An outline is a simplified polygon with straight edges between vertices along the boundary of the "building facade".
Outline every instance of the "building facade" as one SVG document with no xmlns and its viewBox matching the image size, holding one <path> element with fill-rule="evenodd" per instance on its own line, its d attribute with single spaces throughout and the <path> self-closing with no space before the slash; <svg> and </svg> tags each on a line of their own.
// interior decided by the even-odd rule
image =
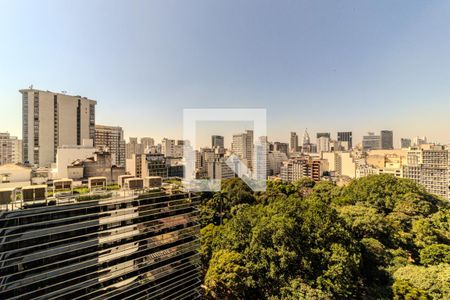
<svg viewBox="0 0 450 300">
<path fill-rule="evenodd" d="M 216 135 L 212 135 L 211 140 L 211 145 L 213 148 L 216 147 L 224 148 L 224 137 L 222 136 Z"/>
<path fill-rule="evenodd" d="M 393 140 L 393 131 L 387 130 L 382 130 L 380 134 L 381 142 L 381 149 L 394 149 Z"/>
<path fill-rule="evenodd" d="M 83 139 L 95 139 L 95 109 L 96 101 L 79 96 L 72 96 L 61 93 L 55 93 L 48 91 L 43 91 L 30 88 L 20 90 L 22 97 L 23 158 L 24 162 L 28 162 L 32 165 L 36 165 L 42 167 L 47 167 L 56 160 L 56 154 L 58 146 L 69 145 L 81 145 Z"/>
<path fill-rule="evenodd" d="M 118 166 L 125 166 L 125 157 L 126 145 L 124 137 L 124 133 L 122 128 L 118 126 L 95 125 L 95 147 L 100 151 L 107 151 L 111 153 L 114 164 Z"/>
<path fill-rule="evenodd" d="M 5 237 L 0 243 L 2 272 L 0 278 L 0 299 L 182 299 L 194 299 L 199 298 L 200 281 L 198 277 L 199 258 L 197 253 L 199 246 L 198 235 L 199 231 L 197 206 L 198 198 L 182 193 L 170 195 L 160 192 L 138 196 L 115 197 L 99 200 L 87 200 L 63 204 L 45 205 L 53 200 L 41 200 L 17 210 L 0 210 L 0 228 L 1 236 Z"/>
<path fill-rule="evenodd" d="M 348 150 L 351 150 L 353 146 L 352 139 L 352 132 L 338 132 L 337 135 L 337 141 L 340 142 L 347 142 L 348 144 Z"/>
<path fill-rule="evenodd" d="M 233 135 L 231 150 L 234 154 L 238 156 L 249 169 L 252 169 L 253 155 L 254 150 L 253 135 L 253 130 L 246 130 L 246 132 L 241 134 Z"/>
<path fill-rule="evenodd" d="M 22 162 L 22 140 L 21 140 L 14 136 L 12 136 L 7 132 L 0 132 L 0 165 L 7 164 L 14 164 Z"/>
<path fill-rule="evenodd" d="M 372 132 L 369 132 L 368 135 L 363 136 L 362 146 L 364 151 L 374 150 L 379 149 L 381 149 L 381 137 L 380 135 L 376 135 Z"/>
<path fill-rule="evenodd" d="M 298 136 L 296 132 L 291 132 L 290 135 L 290 152 L 297 152 L 299 149 L 299 143 Z"/>
</svg>

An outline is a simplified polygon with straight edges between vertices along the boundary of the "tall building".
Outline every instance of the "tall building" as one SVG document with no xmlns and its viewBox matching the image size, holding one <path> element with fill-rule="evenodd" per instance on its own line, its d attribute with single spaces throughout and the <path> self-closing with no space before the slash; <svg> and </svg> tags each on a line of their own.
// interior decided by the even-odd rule
<svg viewBox="0 0 450 300">
<path fill-rule="evenodd" d="M 2 132 L 4 133 L 0 133 L 0 165 L 4 164 L 8 164 L 12 163 L 13 164 L 22 162 L 22 141 L 16 137 L 12 136 L 7 132 Z"/>
<path fill-rule="evenodd" d="M 381 137 L 381 149 L 394 149 L 393 142 L 393 131 L 387 130 L 382 130 L 380 135 Z"/>
<path fill-rule="evenodd" d="M 0 242 L 2 274 L 1 280 L 0 299 L 183 299 L 199 299 L 200 282 L 198 266 L 199 232 L 197 207 L 200 198 L 183 193 L 167 194 L 157 191 L 137 196 L 128 193 L 126 197 L 122 195 L 113 196 L 107 199 L 75 201 L 61 203 L 56 199 L 46 199 L 46 186 L 34 186 L 23 189 L 24 202 L 6 196 L 1 199 L 9 198 L 9 203 L 0 205 L 0 233 L 3 238 Z"/>
<path fill-rule="evenodd" d="M 95 140 L 95 109 L 96 101 L 79 96 L 74 96 L 29 88 L 20 90 L 22 94 L 22 101 L 23 153 L 23 160 L 33 165 L 42 166 L 47 167 L 56 160 L 57 147 L 65 145 L 81 145 L 84 138 Z"/>
<path fill-rule="evenodd" d="M 248 168 L 252 169 L 253 147 L 254 149 L 253 140 L 253 130 L 246 130 L 246 132 L 244 133 L 233 135 L 232 143 L 231 147 L 231 151 L 239 157 Z"/>
<path fill-rule="evenodd" d="M 110 152 L 113 160 L 113 164 L 120 166 L 125 166 L 125 146 L 124 133 L 122 127 L 115 126 L 95 125 L 95 146 L 98 150 L 102 151 L 106 151 Z"/>
<path fill-rule="evenodd" d="M 317 153 L 326 152 L 330 151 L 330 137 L 328 136 L 321 136 L 317 138 Z"/>
<path fill-rule="evenodd" d="M 131 159 L 134 154 L 137 155 L 144 154 L 144 150 L 141 143 L 138 143 L 138 138 L 136 137 L 130 137 L 128 143 L 126 143 L 125 150 L 125 158 L 127 159 Z"/>
<path fill-rule="evenodd" d="M 408 148 L 412 146 L 412 144 L 411 139 L 407 138 L 401 138 L 401 148 Z"/>
<path fill-rule="evenodd" d="M 290 135 L 290 152 L 297 152 L 299 150 L 298 137 L 297 133 L 295 132 L 291 132 Z"/>
<path fill-rule="evenodd" d="M 413 146 L 417 146 L 416 147 L 420 146 L 424 144 L 427 144 L 427 137 L 425 136 L 421 138 L 418 136 L 416 136 L 413 141 Z"/>
<path fill-rule="evenodd" d="M 212 135 L 212 144 L 211 144 L 213 148 L 216 147 L 224 148 L 224 137 L 222 136 L 216 135 Z"/>
<path fill-rule="evenodd" d="M 363 135 L 362 147 L 363 145 L 363 150 L 366 151 L 372 150 L 381 149 L 381 139 L 380 135 L 376 135 L 372 132 L 369 132 L 368 135 L 364 136 Z"/>
<path fill-rule="evenodd" d="M 338 142 L 347 142 L 348 144 L 348 150 L 351 150 L 353 146 L 352 141 L 352 132 L 338 132 L 337 134 L 337 138 Z"/>
</svg>

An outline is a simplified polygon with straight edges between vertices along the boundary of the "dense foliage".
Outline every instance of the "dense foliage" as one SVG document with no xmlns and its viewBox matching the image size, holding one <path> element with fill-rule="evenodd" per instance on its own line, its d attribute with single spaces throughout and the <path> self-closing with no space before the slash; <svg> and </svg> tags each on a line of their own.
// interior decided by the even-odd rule
<svg viewBox="0 0 450 300">
<path fill-rule="evenodd" d="M 269 181 L 266 193 L 253 193 L 240 179 L 231 179 L 224 182 L 219 193 L 205 194 L 201 210 L 201 255 L 206 297 L 213 299 L 450 299 L 450 210 L 445 202 L 430 194 L 411 181 L 386 175 L 378 175 L 355 180 L 345 187 L 338 187 L 328 182 L 315 183 L 307 178 L 291 184 L 276 181 Z"/>
</svg>

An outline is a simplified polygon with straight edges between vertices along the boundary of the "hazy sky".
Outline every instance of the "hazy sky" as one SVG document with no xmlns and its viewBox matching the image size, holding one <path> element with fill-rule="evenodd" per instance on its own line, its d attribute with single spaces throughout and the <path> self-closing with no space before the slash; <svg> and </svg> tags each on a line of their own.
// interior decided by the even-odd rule
<svg viewBox="0 0 450 300">
<path fill-rule="evenodd" d="M 182 134 L 182 108 L 238 107 L 267 109 L 270 140 L 289 141 L 289 131 L 297 131 L 301 137 L 306 126 L 312 135 L 317 131 L 353 130 L 357 142 L 365 132 L 393 128 L 396 144 L 401 136 L 427 135 L 430 139 L 450 143 L 450 1 L 391 1 L 340 1 L 336 0 L 322 1 L 207 0 L 115 1 L 0 1 L 0 129 L 21 136 L 21 97 L 18 90 L 33 84 L 35 88 L 56 91 L 66 90 L 70 94 L 81 95 L 97 100 L 97 123 L 123 126 L 126 136 L 143 136 L 180 138 Z"/>
</svg>

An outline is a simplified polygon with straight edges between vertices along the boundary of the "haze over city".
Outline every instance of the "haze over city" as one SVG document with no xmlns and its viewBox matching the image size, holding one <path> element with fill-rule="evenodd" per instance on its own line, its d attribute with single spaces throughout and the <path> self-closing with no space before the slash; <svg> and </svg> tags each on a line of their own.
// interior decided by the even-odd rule
<svg viewBox="0 0 450 300">
<path fill-rule="evenodd" d="M 182 108 L 236 107 L 267 108 L 269 136 L 271 140 L 288 141 L 290 130 L 302 134 L 307 127 L 311 133 L 352 130 L 356 144 L 367 131 L 394 130 L 396 147 L 401 137 L 427 136 L 431 141 L 450 143 L 448 112 L 450 108 L 450 55 L 450 3 L 446 1 L 408 1 L 408 6 L 401 2 L 383 1 L 364 2 L 358 1 L 281 1 L 274 7 L 271 1 L 91 1 L 87 2 L 65 1 L 1 1 L 0 9 L 0 102 L 5 109 L 0 110 L 0 128 L 21 137 L 21 94 L 17 91 L 32 84 L 38 89 L 67 92 L 97 100 L 97 123 L 123 126 L 126 136 L 151 136 L 158 140 L 164 137 L 182 138 Z M 231 134 L 241 131 L 229 129 Z"/>
</svg>

